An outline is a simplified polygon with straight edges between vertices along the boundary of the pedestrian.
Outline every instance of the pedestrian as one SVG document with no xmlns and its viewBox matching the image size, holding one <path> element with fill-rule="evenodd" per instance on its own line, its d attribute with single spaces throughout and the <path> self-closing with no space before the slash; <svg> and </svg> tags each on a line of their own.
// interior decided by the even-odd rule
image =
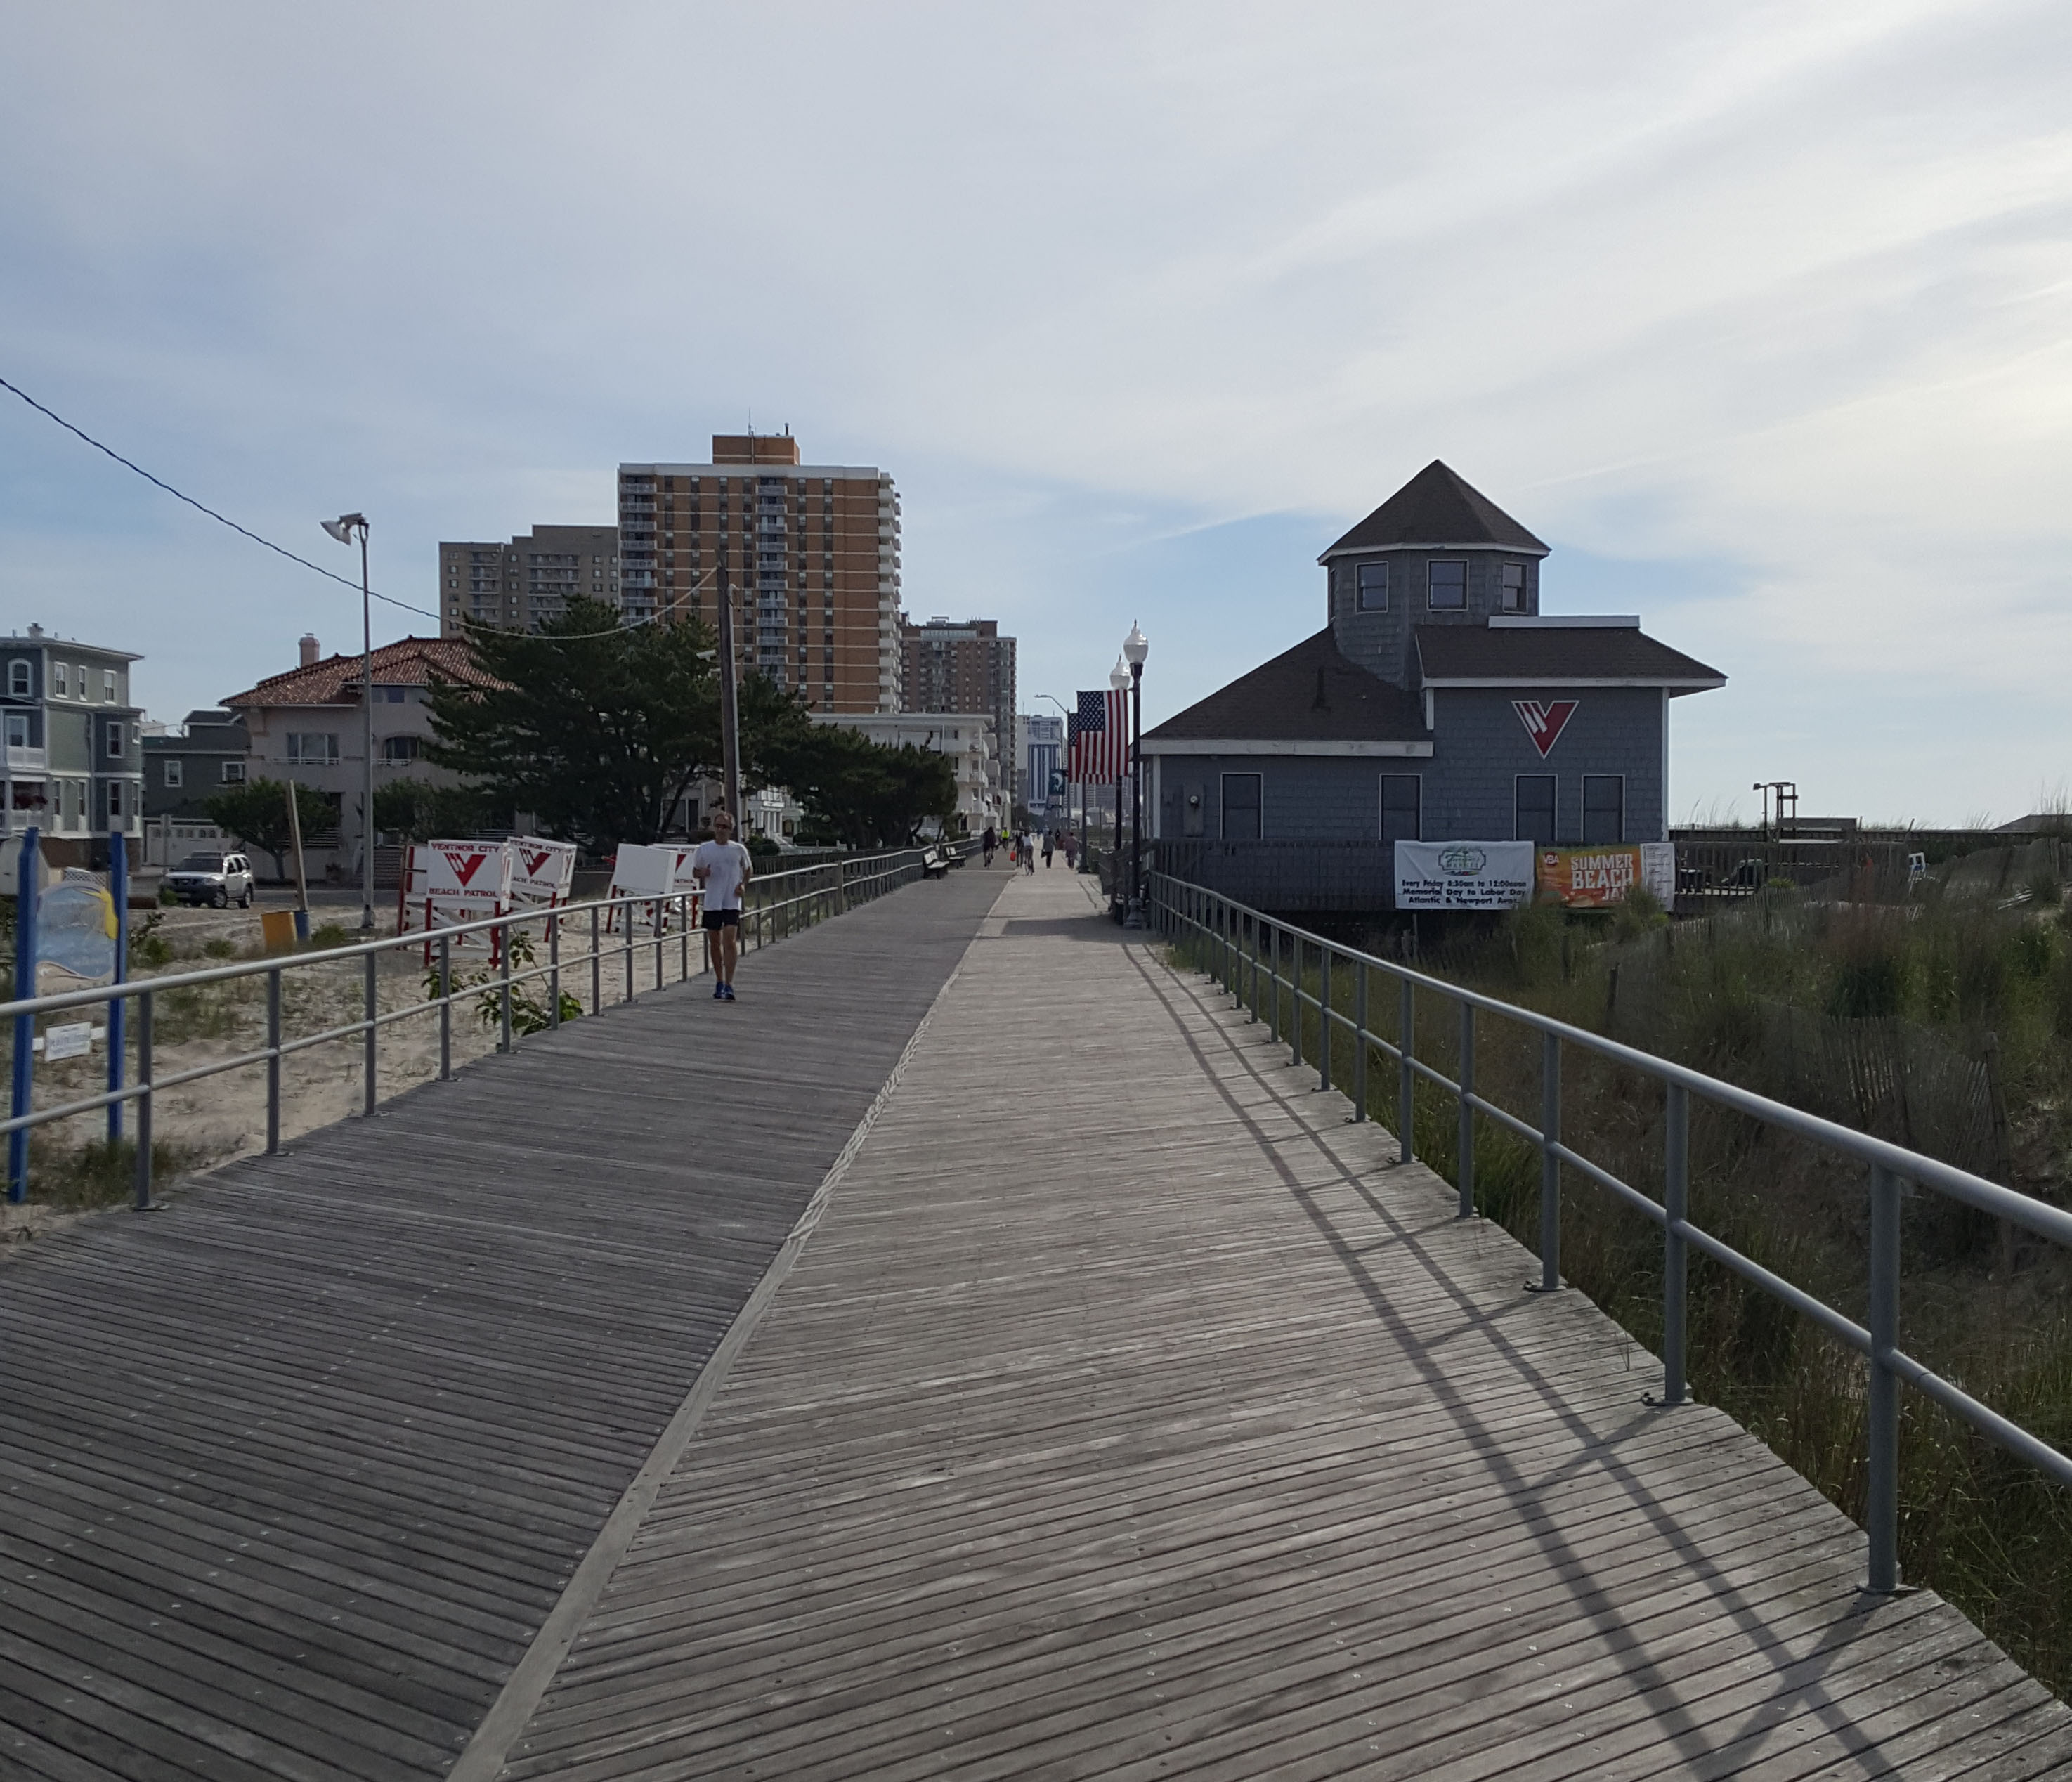
<svg viewBox="0 0 2072 1782">
<path fill-rule="evenodd" d="M 1068 871 L 1074 870 L 1078 843 L 1075 830 L 1068 827 L 1063 833 L 1063 850 L 1067 862 Z"/>
<path fill-rule="evenodd" d="M 983 863 L 985 867 L 990 867 L 999 839 L 994 826 L 989 823 L 985 829 L 982 838 Z"/>
<path fill-rule="evenodd" d="M 1025 831 L 1021 838 L 1022 859 L 1025 873 L 1033 875 L 1034 870 L 1035 838 L 1034 831 Z"/>
<path fill-rule="evenodd" d="M 703 891 L 702 926 L 706 933 L 716 982 L 714 1000 L 734 1002 L 734 977 L 738 957 L 742 892 L 753 872 L 752 860 L 747 848 L 734 840 L 734 819 L 728 811 L 721 808 L 712 817 L 713 839 L 700 843 L 692 856 L 693 875 Z"/>
<path fill-rule="evenodd" d="M 1050 829 L 1045 832 L 1042 847 L 1043 863 L 1047 870 L 1053 865 L 1053 855 L 1057 839 L 1055 829 Z"/>
</svg>

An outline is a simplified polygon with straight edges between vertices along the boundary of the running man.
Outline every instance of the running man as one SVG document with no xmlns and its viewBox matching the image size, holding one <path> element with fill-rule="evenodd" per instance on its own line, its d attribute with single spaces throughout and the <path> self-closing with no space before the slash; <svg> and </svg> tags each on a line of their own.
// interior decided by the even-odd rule
<svg viewBox="0 0 2072 1782">
<path fill-rule="evenodd" d="M 716 981 L 714 999 L 731 1002 L 735 1000 L 733 982 L 738 956 L 742 891 L 752 875 L 752 860 L 748 850 L 734 839 L 734 821 L 730 813 L 722 808 L 712 816 L 713 839 L 699 844 L 692 858 L 693 876 L 703 889 L 702 925 L 706 932 Z"/>
</svg>

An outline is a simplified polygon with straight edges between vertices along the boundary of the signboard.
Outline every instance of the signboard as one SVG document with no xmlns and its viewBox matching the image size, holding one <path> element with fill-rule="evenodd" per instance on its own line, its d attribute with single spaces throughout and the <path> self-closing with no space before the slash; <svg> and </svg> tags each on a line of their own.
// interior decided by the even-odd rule
<svg viewBox="0 0 2072 1782">
<path fill-rule="evenodd" d="M 1531 842 L 1468 841 L 1440 842 L 1399 841 L 1395 843 L 1395 896 L 1398 909 L 1503 909 L 1529 901 L 1533 892 L 1534 847 Z"/>
<path fill-rule="evenodd" d="M 47 1061 L 55 1062 L 89 1055 L 97 1031 L 89 1022 L 49 1027 L 43 1037 L 43 1047 Z"/>
<path fill-rule="evenodd" d="M 668 845 L 621 844 L 617 850 L 608 895 L 612 897 L 665 897 L 672 893 L 680 856 L 687 851 Z"/>
<path fill-rule="evenodd" d="M 45 889 L 39 899 L 35 937 L 39 988 L 53 990 L 111 982 L 116 970 L 117 915 L 111 892 L 99 884 L 69 881 Z"/>
<path fill-rule="evenodd" d="M 510 862 L 510 895 L 514 902 L 531 904 L 555 904 L 566 901 L 571 890 L 577 852 L 576 845 L 528 836 L 516 837 L 504 844 Z"/>
<path fill-rule="evenodd" d="M 1675 856 L 1673 843 L 1657 843 L 1538 850 L 1536 895 L 1538 900 L 1584 908 L 1610 907 L 1619 904 L 1636 886 L 1645 887 L 1667 909 L 1675 898 Z"/>
<path fill-rule="evenodd" d="M 1577 700 L 1567 700 L 1548 702 L 1522 700 L 1512 702 L 1515 710 L 1542 759 L 1546 758 L 1579 706 Z"/>
<path fill-rule="evenodd" d="M 410 846 L 399 903 L 399 932 L 448 928 L 495 918 L 508 912 L 512 877 L 511 851 L 503 842 L 436 840 Z M 456 936 L 453 944 L 462 948 L 488 946 L 495 959 L 497 943 L 491 934 L 477 933 Z"/>
</svg>

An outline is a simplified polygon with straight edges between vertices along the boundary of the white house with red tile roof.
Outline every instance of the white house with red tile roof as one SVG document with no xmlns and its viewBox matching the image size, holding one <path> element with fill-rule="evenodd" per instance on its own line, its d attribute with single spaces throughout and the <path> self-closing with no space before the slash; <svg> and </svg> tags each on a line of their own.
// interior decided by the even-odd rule
<svg viewBox="0 0 2072 1782">
<path fill-rule="evenodd" d="M 336 831 L 311 853 L 313 871 L 346 875 L 357 870 L 362 830 L 361 657 L 358 652 L 320 656 L 315 638 L 304 637 L 300 665 L 221 702 L 243 719 L 250 739 L 248 777 L 295 781 L 323 794 L 340 815 Z M 476 685 L 491 684 L 474 663 L 466 640 L 408 637 L 373 650 L 371 667 L 376 788 L 405 778 L 449 786 L 460 777 L 425 759 L 433 739 L 430 697 L 434 678 Z"/>
</svg>

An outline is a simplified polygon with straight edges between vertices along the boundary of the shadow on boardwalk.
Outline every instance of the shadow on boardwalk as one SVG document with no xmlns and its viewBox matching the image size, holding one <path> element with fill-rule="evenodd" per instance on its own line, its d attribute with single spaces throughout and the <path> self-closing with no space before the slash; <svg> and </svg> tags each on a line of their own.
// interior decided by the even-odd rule
<svg viewBox="0 0 2072 1782">
<path fill-rule="evenodd" d="M 903 891 L 747 961 L 738 1004 L 716 1006 L 699 982 L 586 1019 L 296 1144 L 206 1178 L 157 1216 L 109 1216 L 34 1247 L 1 1269 L 0 1774 L 52 1776 L 397 1776 L 442 1775 L 467 1742 L 695 1377 L 878 1090 L 1005 880 L 969 870 Z"/>
</svg>

